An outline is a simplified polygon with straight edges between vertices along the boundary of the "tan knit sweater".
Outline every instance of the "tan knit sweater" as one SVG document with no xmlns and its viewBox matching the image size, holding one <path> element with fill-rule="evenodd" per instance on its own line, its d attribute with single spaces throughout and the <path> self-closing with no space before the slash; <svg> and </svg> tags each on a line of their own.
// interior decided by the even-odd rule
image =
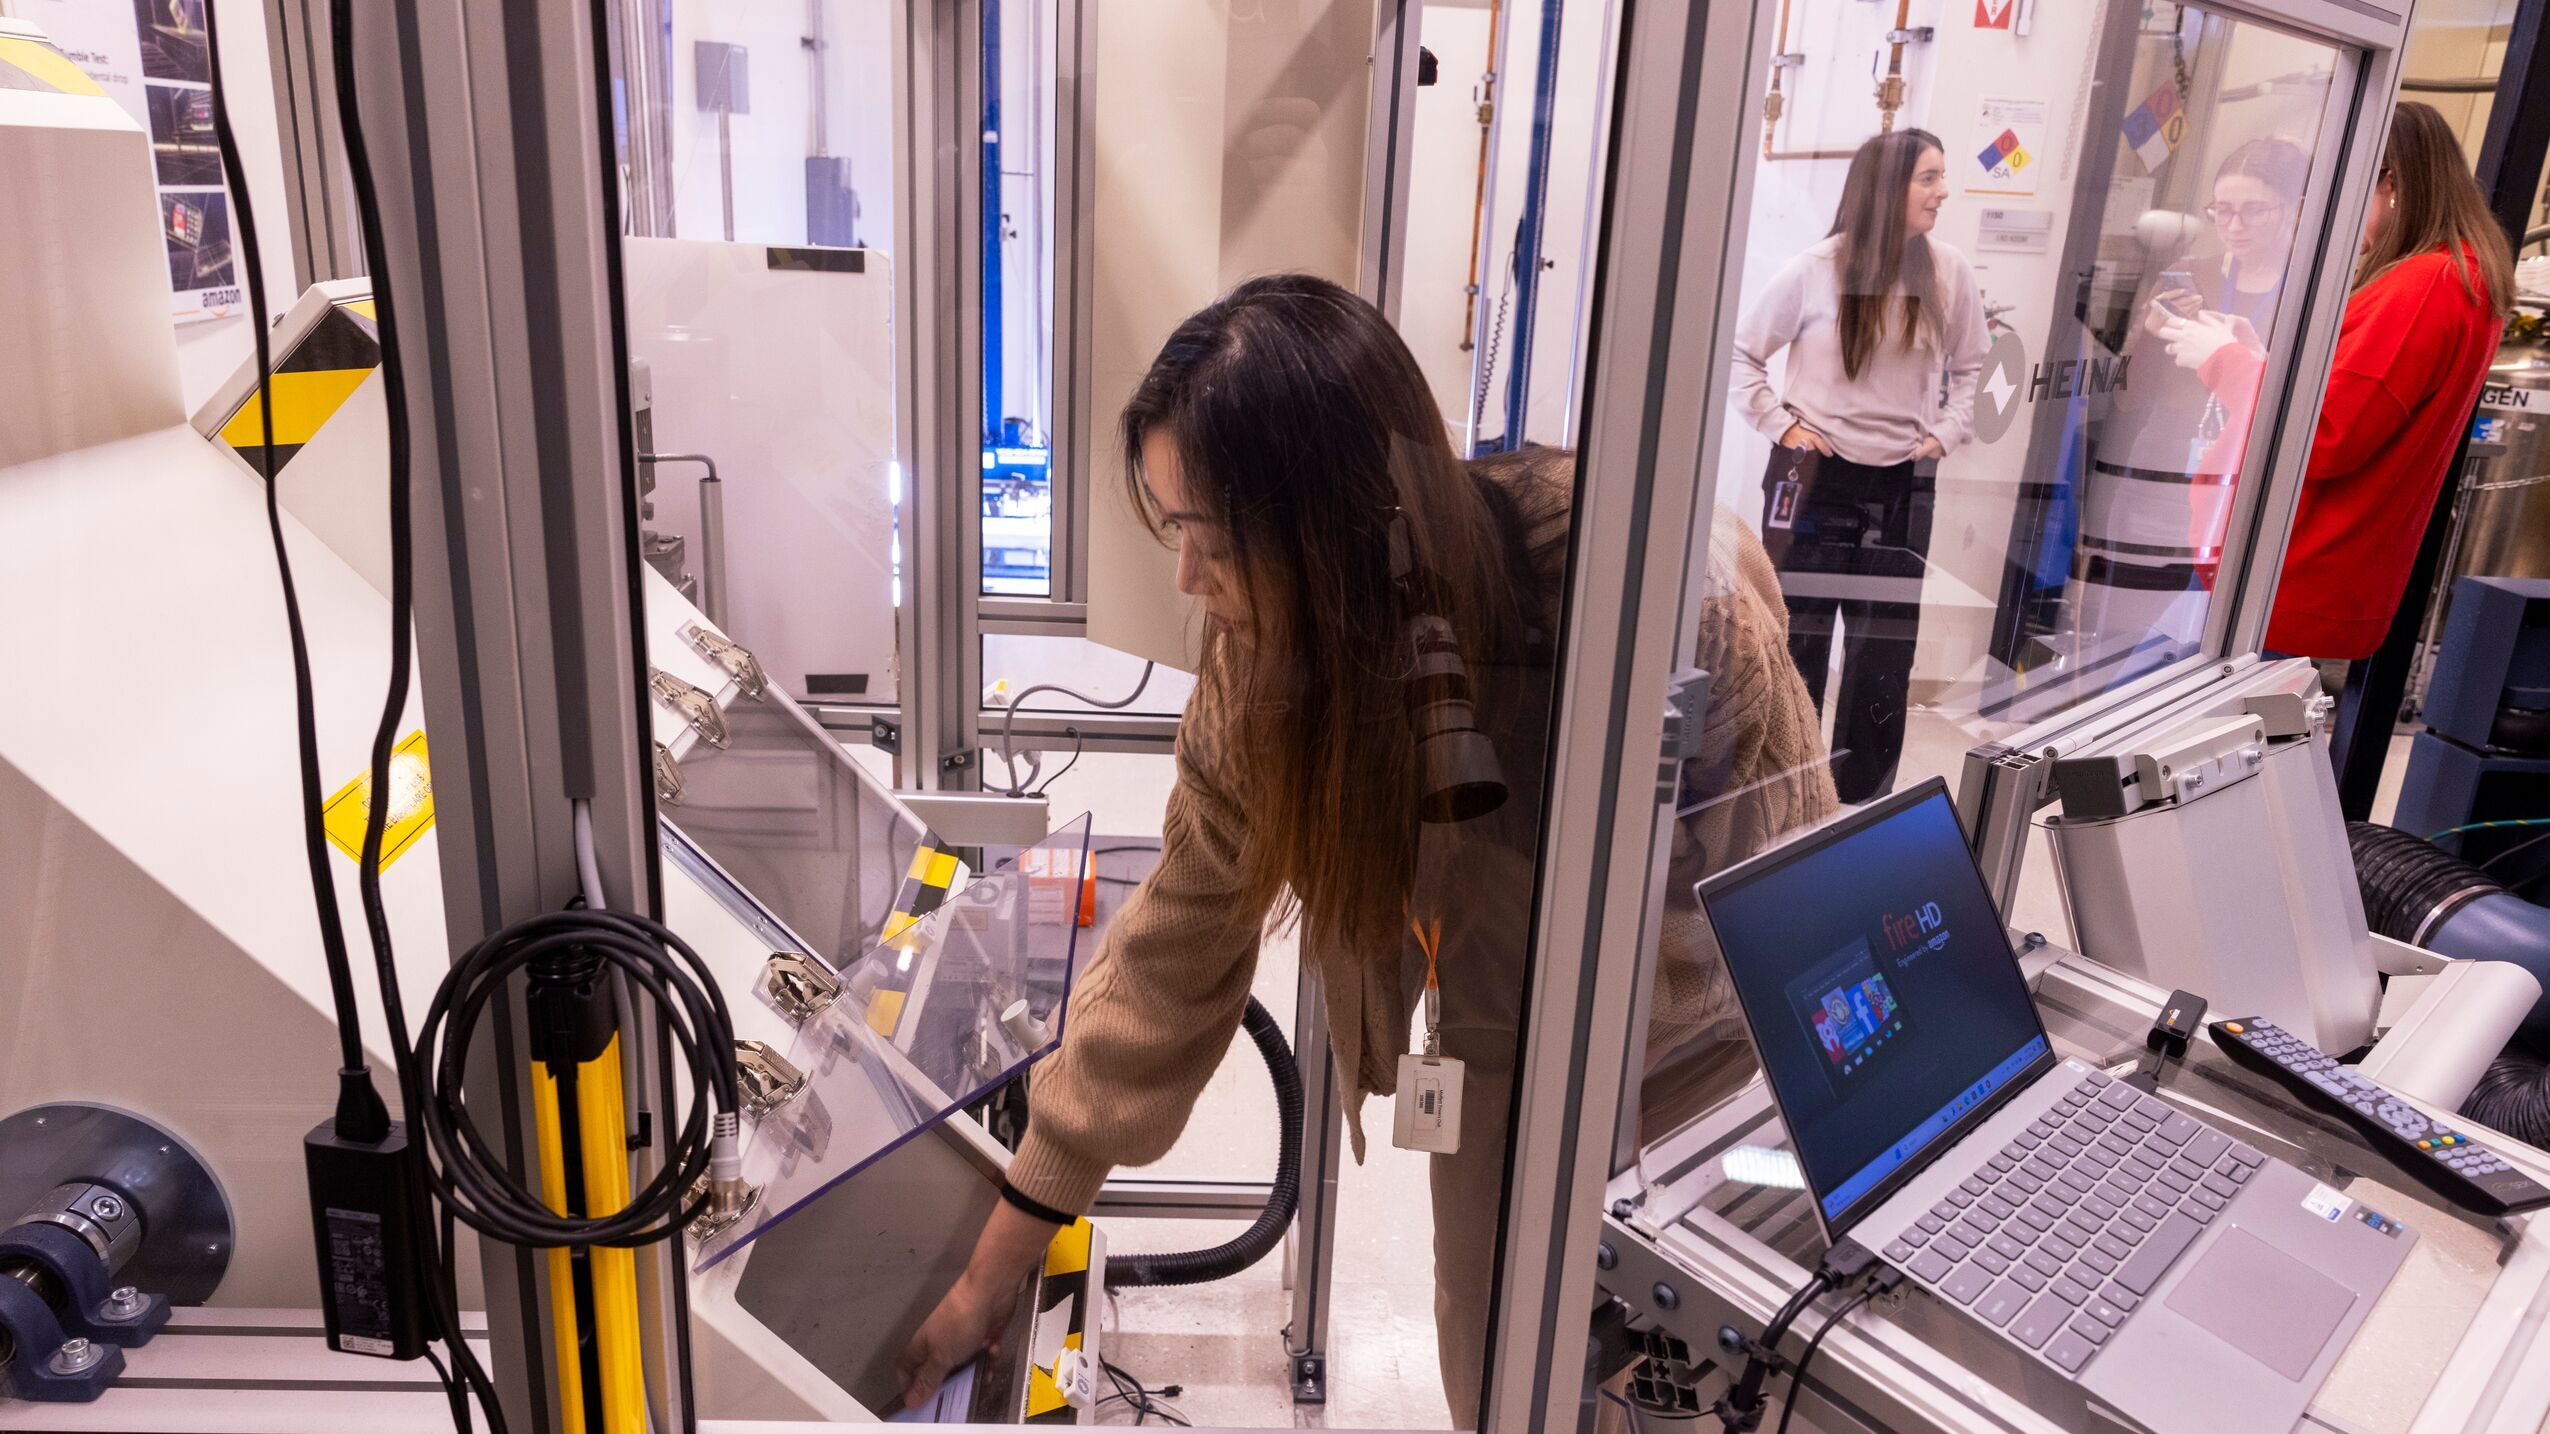
<svg viewBox="0 0 2550 1434">
<path fill-rule="evenodd" d="M 1069 1000 L 1061 1046 L 1032 1076 L 1030 1128 L 1007 1176 L 1019 1194 L 1062 1213 L 1086 1212 L 1113 1167 L 1148 1164 L 1168 1151 L 1234 1035 L 1250 990 L 1266 913 L 1234 899 L 1246 816 L 1214 774 L 1216 737 L 1191 709 L 1177 748 L 1177 781 L 1165 810 L 1161 864 L 1115 916 Z M 1733 995 L 1691 891 L 1695 880 L 1828 816 L 1836 807 L 1815 711 L 1786 651 L 1786 615 L 1775 571 L 1747 525 L 1723 507 L 1715 516 L 1695 664 L 1714 675 L 1700 752 L 1684 767 L 1650 1029 L 1651 1055 L 1700 1036 L 1735 1036 Z M 1404 952 L 1368 959 L 1329 956 L 1319 966 L 1354 1151 L 1363 1157 L 1360 1105 L 1367 1094 L 1390 1094 L 1409 1034 L 1413 985 Z M 1452 903 L 1443 944 L 1448 1004 L 1453 982 L 1480 978 L 1461 953 L 1519 928 L 1531 876 L 1528 856 L 1504 863 L 1489 901 Z M 1493 907 L 1500 898 L 1510 904 L 1463 931 L 1464 906 Z M 1563 506 L 1533 516 L 1564 526 Z M 1552 606 L 1560 585 L 1555 571 L 1544 574 Z M 1508 758 L 1508 772 L 1542 768 Z M 1538 803 L 1516 813 L 1536 825 Z"/>
</svg>

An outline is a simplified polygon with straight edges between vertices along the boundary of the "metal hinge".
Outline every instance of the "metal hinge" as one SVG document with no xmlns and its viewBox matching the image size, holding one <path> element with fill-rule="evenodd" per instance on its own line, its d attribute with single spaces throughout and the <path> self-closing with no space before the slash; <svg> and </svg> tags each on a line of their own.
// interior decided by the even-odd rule
<svg viewBox="0 0 2550 1434">
<path fill-rule="evenodd" d="M 1657 801 L 1661 804 L 1677 800 L 1682 765 L 1698 755 L 1705 723 L 1711 677 L 1707 672 L 1690 667 L 1674 674 L 1668 681 L 1662 741 L 1657 771 Z"/>
</svg>

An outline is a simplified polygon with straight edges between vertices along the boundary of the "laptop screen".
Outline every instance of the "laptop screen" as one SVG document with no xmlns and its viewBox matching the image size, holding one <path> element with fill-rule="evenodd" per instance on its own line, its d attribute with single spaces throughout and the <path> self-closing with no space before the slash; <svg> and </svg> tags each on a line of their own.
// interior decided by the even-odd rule
<svg viewBox="0 0 2550 1434">
<path fill-rule="evenodd" d="M 1699 891 L 1811 1192 L 1834 1238 L 2054 1058 L 2007 934 L 1963 838 L 1943 782 L 1934 778 L 1789 845 L 1702 882 Z"/>
</svg>

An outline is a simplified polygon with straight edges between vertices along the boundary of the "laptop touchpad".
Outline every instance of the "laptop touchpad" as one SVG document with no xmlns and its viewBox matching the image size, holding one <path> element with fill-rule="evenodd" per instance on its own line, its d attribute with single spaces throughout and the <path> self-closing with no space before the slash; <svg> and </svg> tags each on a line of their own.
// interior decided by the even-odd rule
<svg viewBox="0 0 2550 1434">
<path fill-rule="evenodd" d="M 2293 1382 L 2303 1378 L 2356 1299 L 2355 1293 L 2242 1228 L 2227 1229 L 2166 1300 L 2170 1308 Z"/>
</svg>

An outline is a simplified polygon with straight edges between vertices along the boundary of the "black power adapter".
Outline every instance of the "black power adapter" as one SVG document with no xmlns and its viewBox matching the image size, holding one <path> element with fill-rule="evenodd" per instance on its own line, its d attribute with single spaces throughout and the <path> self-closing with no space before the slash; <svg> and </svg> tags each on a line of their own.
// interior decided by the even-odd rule
<svg viewBox="0 0 2550 1434">
<path fill-rule="evenodd" d="M 432 1326 L 426 1301 L 429 1272 L 418 1266 L 423 1206 L 404 1124 L 391 1124 L 384 1139 L 366 1142 L 339 1135 L 334 1122 L 325 1122 L 306 1135 L 304 1147 L 328 1347 L 342 1352 L 400 1360 L 413 1360 L 426 1352 Z"/>
</svg>

